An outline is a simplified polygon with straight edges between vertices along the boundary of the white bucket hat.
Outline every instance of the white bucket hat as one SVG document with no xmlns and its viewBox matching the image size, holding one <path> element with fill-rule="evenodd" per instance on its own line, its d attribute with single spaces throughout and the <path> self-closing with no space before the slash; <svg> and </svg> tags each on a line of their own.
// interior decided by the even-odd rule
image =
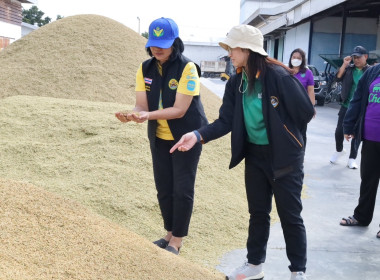
<svg viewBox="0 0 380 280">
<path fill-rule="evenodd" d="M 228 50 L 228 47 L 233 48 L 239 47 L 240 48 L 249 49 L 264 56 L 269 56 L 266 52 L 263 47 L 263 36 L 260 30 L 250 25 L 239 25 L 232 28 L 227 35 L 227 37 L 221 42 L 219 42 L 219 45 L 226 50 Z"/>
</svg>

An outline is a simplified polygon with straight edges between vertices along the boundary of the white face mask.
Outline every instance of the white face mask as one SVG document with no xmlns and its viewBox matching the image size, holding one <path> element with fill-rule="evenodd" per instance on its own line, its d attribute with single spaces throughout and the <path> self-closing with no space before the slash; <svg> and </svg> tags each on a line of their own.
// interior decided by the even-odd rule
<svg viewBox="0 0 380 280">
<path fill-rule="evenodd" d="M 292 65 L 296 67 L 300 66 L 302 64 L 302 60 L 298 59 L 292 59 L 291 62 Z"/>
</svg>

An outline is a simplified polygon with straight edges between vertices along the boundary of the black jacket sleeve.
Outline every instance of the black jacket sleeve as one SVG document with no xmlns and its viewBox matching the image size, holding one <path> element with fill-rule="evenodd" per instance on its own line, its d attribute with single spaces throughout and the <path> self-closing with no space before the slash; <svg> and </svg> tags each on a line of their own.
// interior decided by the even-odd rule
<svg viewBox="0 0 380 280">
<path fill-rule="evenodd" d="M 367 81 L 369 75 L 369 71 L 366 71 L 363 75 L 359 81 L 356 89 L 353 96 L 352 100 L 351 100 L 343 122 L 343 128 L 344 134 L 353 135 L 355 135 L 355 128 L 358 120 L 361 113 L 362 104 L 363 100 L 363 95 L 367 95 L 368 91 Z"/>
<path fill-rule="evenodd" d="M 219 117 L 212 123 L 197 130 L 202 136 L 204 143 L 211 141 L 221 137 L 225 135 L 231 131 L 234 117 L 235 99 L 234 89 L 234 85 L 236 81 L 236 76 L 234 76 L 230 79 L 229 79 L 226 85 L 222 104 L 219 110 Z"/>
<path fill-rule="evenodd" d="M 278 88 L 281 96 L 286 97 L 283 98 L 285 105 L 287 113 L 295 124 L 299 127 L 301 127 L 309 122 L 313 118 L 314 114 L 314 108 L 308 95 L 305 89 L 298 79 L 291 75 L 281 76 L 280 86 L 279 84 Z"/>
</svg>

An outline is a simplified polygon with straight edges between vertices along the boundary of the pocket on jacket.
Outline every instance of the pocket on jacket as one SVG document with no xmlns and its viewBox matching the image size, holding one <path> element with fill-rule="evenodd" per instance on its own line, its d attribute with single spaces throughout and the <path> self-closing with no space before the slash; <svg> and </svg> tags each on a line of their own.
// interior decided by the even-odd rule
<svg viewBox="0 0 380 280">
<path fill-rule="evenodd" d="M 295 134 L 291 132 L 285 124 L 283 125 L 286 131 L 294 142 L 301 148 L 303 147 L 303 145 L 299 139 L 295 136 Z"/>
</svg>

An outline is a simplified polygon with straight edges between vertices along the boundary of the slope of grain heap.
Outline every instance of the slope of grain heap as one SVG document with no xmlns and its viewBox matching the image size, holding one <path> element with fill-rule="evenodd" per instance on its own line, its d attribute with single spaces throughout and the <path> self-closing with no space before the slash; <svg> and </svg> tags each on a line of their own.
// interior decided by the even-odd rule
<svg viewBox="0 0 380 280">
<path fill-rule="evenodd" d="M 140 63 L 148 57 L 144 48 L 146 39 L 124 25 L 106 17 L 95 15 L 79 15 L 65 18 L 54 22 L 45 26 L 16 41 L 0 53 L 0 79 L 1 83 L 0 92 L 0 98 L 16 95 L 25 95 L 42 96 L 99 101 L 130 103 L 133 96 L 126 94 L 126 90 L 134 88 L 136 71 Z"/>
<path fill-rule="evenodd" d="M 124 279 L 198 279 L 211 280 L 222 279 L 221 275 L 217 275 L 199 266 L 186 261 L 160 249 L 148 241 L 101 217 L 89 212 L 81 206 L 68 200 L 57 197 L 33 185 L 11 181 L 0 180 L 0 193 L 1 199 L 0 218 L 0 279 Z"/>
</svg>

